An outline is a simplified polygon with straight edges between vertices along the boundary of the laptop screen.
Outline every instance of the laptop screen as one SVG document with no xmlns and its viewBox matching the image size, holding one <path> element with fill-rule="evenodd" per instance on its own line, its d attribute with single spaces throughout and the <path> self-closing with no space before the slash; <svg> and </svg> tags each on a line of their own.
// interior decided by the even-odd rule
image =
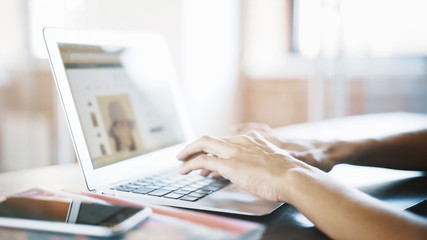
<svg viewBox="0 0 427 240">
<path fill-rule="evenodd" d="M 184 134 L 180 124 L 177 110 L 174 103 L 174 98 L 167 74 L 162 71 L 161 59 L 156 59 L 155 54 L 146 52 L 150 49 L 140 49 L 133 47 L 82 45 L 62 43 L 58 45 L 65 68 L 68 80 L 91 159 L 94 168 L 102 167 L 153 151 L 184 142 Z"/>
</svg>

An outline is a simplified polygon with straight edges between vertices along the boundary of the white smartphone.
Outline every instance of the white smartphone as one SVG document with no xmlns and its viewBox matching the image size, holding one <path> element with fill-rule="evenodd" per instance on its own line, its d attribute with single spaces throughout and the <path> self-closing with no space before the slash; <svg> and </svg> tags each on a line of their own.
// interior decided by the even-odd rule
<svg viewBox="0 0 427 240">
<path fill-rule="evenodd" d="M 64 233 L 87 235 L 105 237 L 119 234 L 131 229 L 148 217 L 151 213 L 151 208 L 142 208 L 112 205 L 97 203 L 68 199 L 40 199 L 21 197 L 9 197 L 0 202 L 0 226 L 14 228 Z"/>
</svg>

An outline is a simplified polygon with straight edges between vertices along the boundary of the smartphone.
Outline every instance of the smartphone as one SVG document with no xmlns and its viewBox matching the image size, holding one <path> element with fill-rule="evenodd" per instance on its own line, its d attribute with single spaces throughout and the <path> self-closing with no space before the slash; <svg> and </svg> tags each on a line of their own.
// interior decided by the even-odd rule
<svg viewBox="0 0 427 240">
<path fill-rule="evenodd" d="M 69 199 L 42 199 L 23 197 L 9 197 L 0 202 L 0 226 L 14 228 L 64 233 L 77 234 L 105 237 L 116 235 L 131 229 L 148 217 L 151 213 L 151 208 L 145 208 L 121 206 Z"/>
</svg>

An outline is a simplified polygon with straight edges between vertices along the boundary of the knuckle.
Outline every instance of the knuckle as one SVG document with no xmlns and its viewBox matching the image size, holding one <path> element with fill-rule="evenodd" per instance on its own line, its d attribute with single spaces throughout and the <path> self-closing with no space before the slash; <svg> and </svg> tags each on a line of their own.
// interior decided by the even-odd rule
<svg viewBox="0 0 427 240">
<path fill-rule="evenodd" d="M 262 138 L 262 134 L 258 131 L 251 131 L 249 135 L 250 136 L 253 138 L 257 139 L 261 139 Z"/>
<path fill-rule="evenodd" d="M 247 135 L 243 135 L 242 138 L 243 141 L 246 142 L 252 142 L 252 136 L 248 133 Z"/>
<path fill-rule="evenodd" d="M 247 135 L 252 136 L 256 136 L 257 135 L 257 131 L 253 130 L 250 130 L 247 134 Z"/>
<path fill-rule="evenodd" d="M 186 168 L 189 170 L 193 170 L 198 169 L 200 164 L 198 163 L 200 162 L 194 161 L 197 159 L 192 159 L 194 160 L 190 161 L 186 164 Z"/>
<path fill-rule="evenodd" d="M 311 152 L 309 152 L 306 154 L 306 158 L 313 160 L 315 158 L 315 154 Z"/>
<path fill-rule="evenodd" d="M 208 156 L 204 154 L 200 155 L 196 158 L 200 161 L 207 161 L 208 160 Z"/>
</svg>

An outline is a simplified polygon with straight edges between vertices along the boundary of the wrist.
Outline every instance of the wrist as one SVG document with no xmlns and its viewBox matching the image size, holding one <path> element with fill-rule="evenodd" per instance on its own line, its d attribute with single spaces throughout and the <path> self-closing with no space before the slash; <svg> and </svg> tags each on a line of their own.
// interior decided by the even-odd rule
<svg viewBox="0 0 427 240">
<path fill-rule="evenodd" d="M 309 185 L 312 180 L 314 175 L 324 173 L 324 172 L 316 168 L 302 162 L 300 162 L 299 166 L 294 167 L 288 170 L 284 176 L 282 187 L 283 187 L 282 191 L 283 195 L 282 196 L 281 201 L 288 203 L 295 206 L 295 202 L 298 202 L 299 197 L 301 190 L 305 188 Z"/>
<path fill-rule="evenodd" d="M 350 164 L 356 161 L 360 158 L 367 152 L 369 152 L 371 148 L 375 145 L 376 140 L 370 139 L 354 141 L 335 141 L 329 144 L 325 152 L 328 156 L 329 163 L 332 167 L 335 165 L 342 163 L 348 163 Z"/>
<path fill-rule="evenodd" d="M 363 140 L 351 142 L 349 143 L 352 145 L 351 150 L 351 154 L 350 152 L 349 157 L 343 162 L 350 164 L 356 164 L 362 159 L 377 146 L 378 142 L 378 140 L 374 139 L 365 139 Z"/>
</svg>

